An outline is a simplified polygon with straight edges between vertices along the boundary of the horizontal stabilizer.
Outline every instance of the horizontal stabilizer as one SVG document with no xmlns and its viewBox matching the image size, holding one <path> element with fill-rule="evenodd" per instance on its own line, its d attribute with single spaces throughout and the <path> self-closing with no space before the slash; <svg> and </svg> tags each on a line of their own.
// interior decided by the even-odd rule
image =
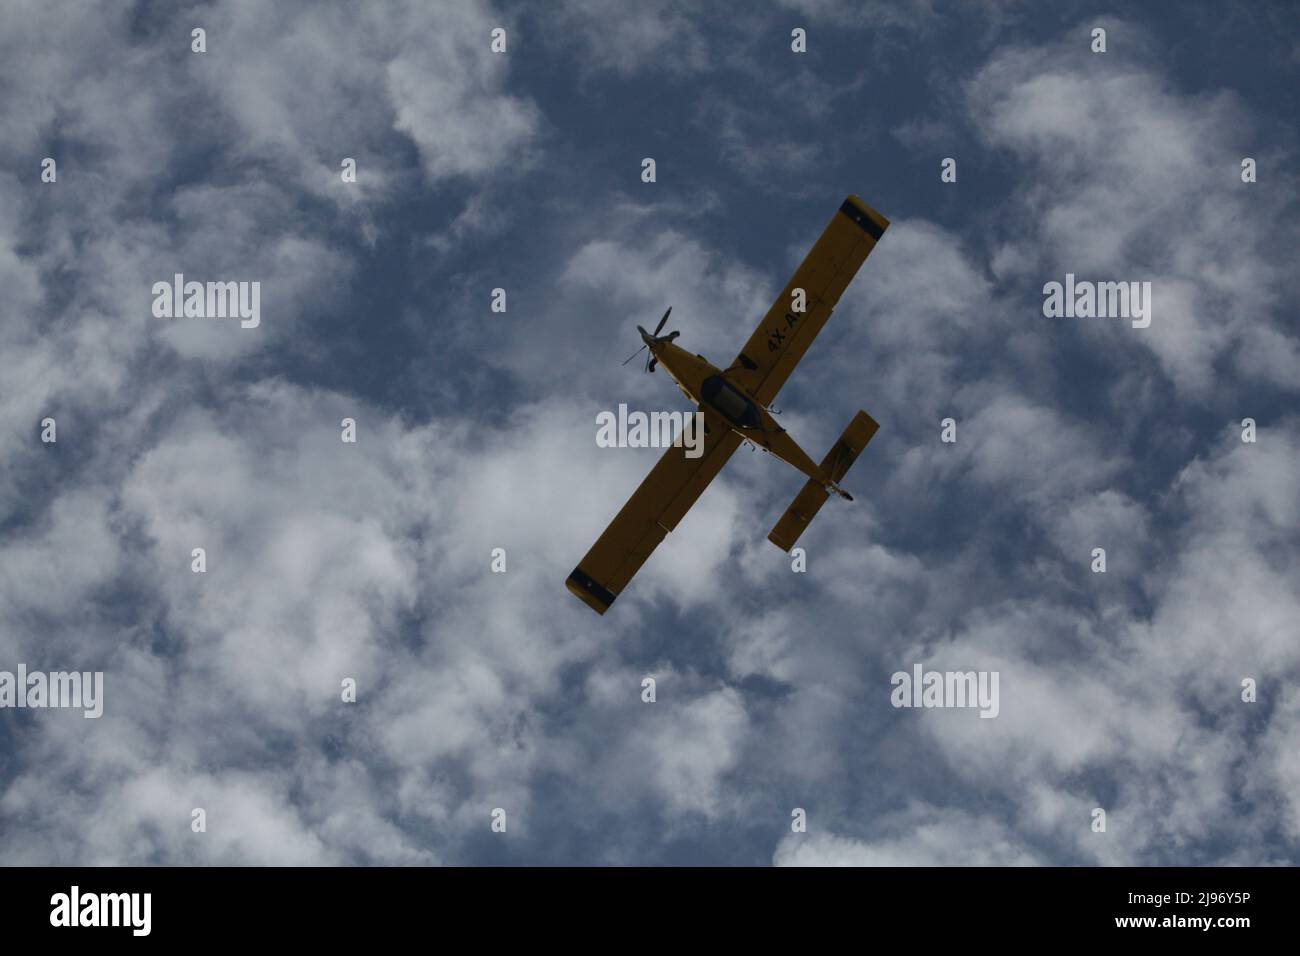
<svg viewBox="0 0 1300 956">
<path fill-rule="evenodd" d="M 829 493 L 820 482 L 809 478 L 767 538 L 784 551 L 790 550 L 829 497 Z M 832 481 L 838 483 L 879 428 L 879 424 L 864 411 L 859 411 L 822 461 L 820 467 Z"/>
</svg>

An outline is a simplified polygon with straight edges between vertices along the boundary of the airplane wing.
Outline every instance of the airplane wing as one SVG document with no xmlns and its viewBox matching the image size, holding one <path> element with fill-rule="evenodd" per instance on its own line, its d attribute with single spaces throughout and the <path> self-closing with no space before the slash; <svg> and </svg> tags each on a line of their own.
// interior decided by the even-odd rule
<svg viewBox="0 0 1300 956">
<path fill-rule="evenodd" d="M 743 440 L 719 417 L 705 409 L 707 429 L 701 456 L 693 459 L 686 457 L 684 447 L 670 446 L 566 581 L 568 589 L 602 615 L 667 534 L 674 529 Z"/>
<path fill-rule="evenodd" d="M 888 220 L 852 194 L 844 202 L 733 363 L 728 377 L 748 390 L 764 407 L 770 403 L 828 319 L 834 306 L 889 224 Z M 792 294 L 796 288 L 805 290 L 805 312 L 794 312 Z"/>
</svg>

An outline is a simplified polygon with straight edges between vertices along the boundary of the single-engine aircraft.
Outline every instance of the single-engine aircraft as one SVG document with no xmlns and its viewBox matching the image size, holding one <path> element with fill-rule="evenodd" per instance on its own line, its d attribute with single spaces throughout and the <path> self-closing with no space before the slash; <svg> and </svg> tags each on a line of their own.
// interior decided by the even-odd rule
<svg viewBox="0 0 1300 956">
<path fill-rule="evenodd" d="M 670 305 L 652 334 L 637 326 L 644 344 L 627 362 L 648 348 L 646 372 L 660 365 L 704 415 L 705 433 L 702 454 L 690 459 L 680 442 L 665 453 L 565 582 L 571 592 L 603 615 L 669 531 L 673 530 L 734 452 L 744 441 L 766 450 L 809 477 L 767 538 L 788 552 L 833 491 L 845 500 L 853 500 L 838 484 L 880 425 L 860 410 L 825 457 L 817 465 L 774 419 L 770 403 L 826 322 L 838 300 L 889 224 L 887 219 L 852 194 L 843 203 L 731 366 L 721 369 L 673 344 L 680 332 L 661 333 L 671 311 Z"/>
</svg>

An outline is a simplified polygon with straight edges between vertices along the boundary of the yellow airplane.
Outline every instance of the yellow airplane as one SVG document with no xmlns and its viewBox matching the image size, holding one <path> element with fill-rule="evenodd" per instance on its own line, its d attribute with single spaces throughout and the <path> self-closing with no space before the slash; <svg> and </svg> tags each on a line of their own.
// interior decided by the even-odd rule
<svg viewBox="0 0 1300 956">
<path fill-rule="evenodd" d="M 773 419 L 769 405 L 828 319 L 836 303 L 890 222 L 852 194 L 846 199 L 731 366 L 723 370 L 673 344 L 680 332 L 659 335 L 671 311 L 670 306 L 653 333 L 637 326 L 648 354 L 646 370 L 651 373 L 659 363 L 704 415 L 705 434 L 702 454 L 686 458 L 684 446 L 670 447 L 565 582 L 568 589 L 600 614 L 606 611 L 669 531 L 673 530 L 738 447 L 747 440 L 796 468 L 809 478 L 767 538 L 788 552 L 832 492 L 853 500 L 838 484 L 880 425 L 860 410 L 819 465 Z"/>
</svg>

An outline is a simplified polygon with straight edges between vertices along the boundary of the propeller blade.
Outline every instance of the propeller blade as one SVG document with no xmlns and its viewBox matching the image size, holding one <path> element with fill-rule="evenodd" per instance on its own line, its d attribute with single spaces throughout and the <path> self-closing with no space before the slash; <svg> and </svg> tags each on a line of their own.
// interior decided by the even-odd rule
<svg viewBox="0 0 1300 956">
<path fill-rule="evenodd" d="M 646 349 L 646 345 L 643 344 L 640 348 L 629 357 L 622 365 L 625 366 L 642 351 Z"/>
<path fill-rule="evenodd" d="M 652 373 L 657 365 L 657 357 L 651 357 L 647 364 L 647 372 Z"/>
<path fill-rule="evenodd" d="M 670 313 L 671 313 L 672 307 L 670 306 L 666 311 L 660 321 L 655 330 L 654 335 L 657 338 L 660 332 L 666 323 Z"/>
</svg>

